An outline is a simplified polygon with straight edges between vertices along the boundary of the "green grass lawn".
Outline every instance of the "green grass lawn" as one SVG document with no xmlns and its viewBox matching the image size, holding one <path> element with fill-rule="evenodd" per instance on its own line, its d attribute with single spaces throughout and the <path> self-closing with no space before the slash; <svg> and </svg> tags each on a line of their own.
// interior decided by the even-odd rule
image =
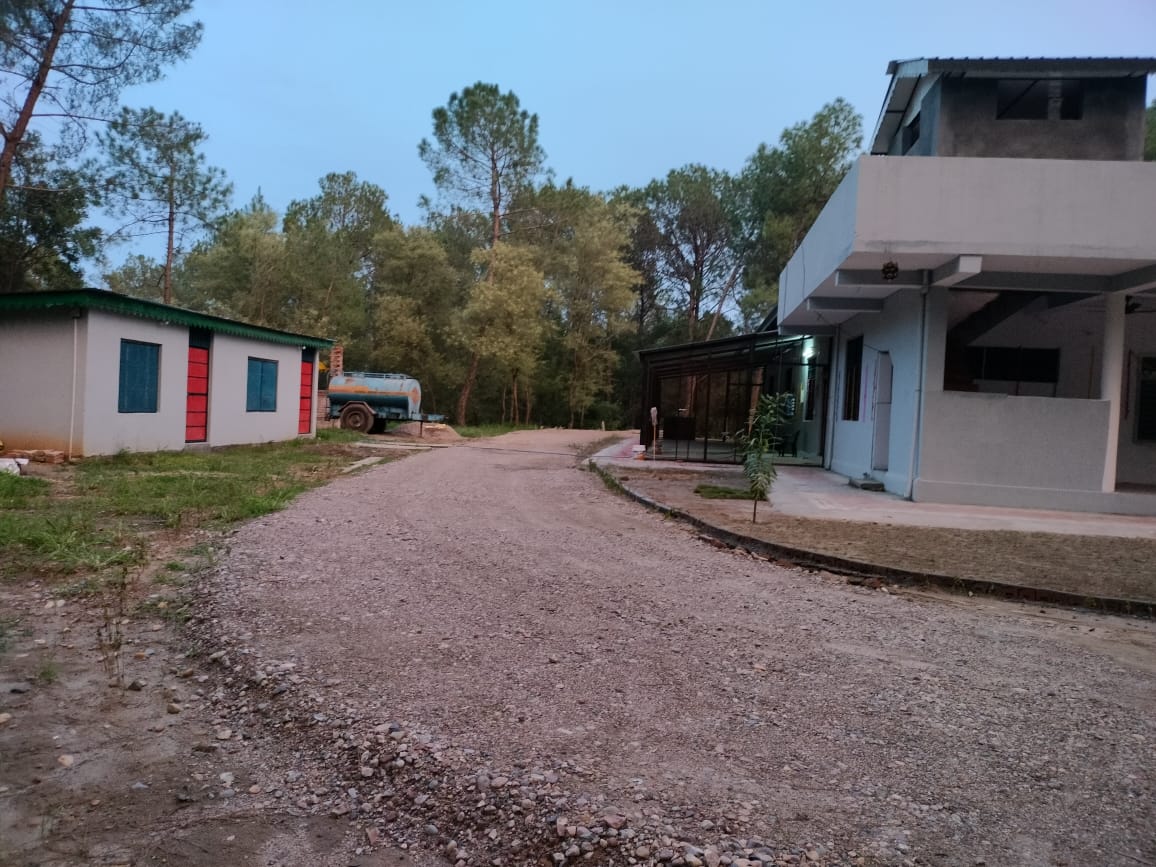
<svg viewBox="0 0 1156 867">
<path fill-rule="evenodd" d="M 149 555 L 149 539 L 166 531 L 182 531 L 200 527 L 219 527 L 281 509 L 302 491 L 327 481 L 351 461 L 350 441 L 360 438 L 355 432 L 321 431 L 317 439 L 204 451 L 141 453 L 126 453 L 106 458 L 91 458 L 43 478 L 0 475 L 0 577 L 99 574 L 115 568 L 143 562 Z"/>
<path fill-rule="evenodd" d="M 694 493 L 707 499 L 727 499 L 752 500 L 756 498 L 749 489 L 732 487 L 713 484 L 699 484 L 694 489 Z"/>
</svg>

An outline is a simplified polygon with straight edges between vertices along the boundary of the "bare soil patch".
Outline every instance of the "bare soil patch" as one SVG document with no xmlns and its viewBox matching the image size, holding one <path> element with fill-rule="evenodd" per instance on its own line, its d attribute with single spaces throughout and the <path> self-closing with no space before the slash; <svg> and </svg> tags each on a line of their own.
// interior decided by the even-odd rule
<svg viewBox="0 0 1156 867">
<path fill-rule="evenodd" d="M 0 539 L 5 548 L 0 568 L 0 864 L 54 867 L 89 865 L 243 865 L 400 867 L 408 858 L 400 851 L 368 852 L 365 835 L 327 817 L 307 817 L 284 797 L 285 776 L 293 762 L 236 730 L 222 738 L 218 673 L 197 654 L 194 631 L 187 625 L 189 596 L 223 536 L 221 529 L 196 529 L 213 507 L 186 492 L 175 527 L 152 515 L 153 497 L 131 516 L 117 514 L 118 501 L 112 495 L 93 505 L 89 479 L 69 465 L 29 464 L 32 482 L 27 498 L 13 494 L 6 506 L 17 530 L 42 525 L 42 548 L 20 548 L 13 538 Z M 123 561 L 131 577 L 122 616 L 103 607 L 116 601 L 103 583 L 110 575 L 86 570 L 66 549 L 81 547 L 106 560 L 104 546 L 133 541 L 146 554 Z M 288 485 L 315 484 L 366 453 L 351 442 L 302 443 L 309 456 L 286 463 Z M 231 473 L 209 469 L 177 470 L 163 460 L 155 466 L 128 462 L 122 471 L 144 485 L 181 483 L 216 485 Z M 121 634 L 122 681 L 109 676 L 109 629 L 113 623 Z M 115 472 L 100 470 L 99 479 L 116 481 Z"/>
<path fill-rule="evenodd" d="M 441 443 L 455 442 L 463 439 L 449 424 L 408 422 L 392 428 L 389 432 L 389 436 L 399 436 Z"/>
<path fill-rule="evenodd" d="M 775 513 L 773 505 L 761 504 L 757 522 L 752 524 L 750 502 L 703 498 L 693 492 L 699 484 L 731 486 L 743 484 L 736 473 L 632 472 L 628 468 L 614 467 L 610 471 L 631 488 L 656 501 L 677 508 L 727 530 L 769 542 L 900 569 L 1063 590 L 1072 593 L 1156 602 L 1156 540 L 1006 531 L 989 531 L 919 527 L 865 522 L 803 518 Z"/>
</svg>

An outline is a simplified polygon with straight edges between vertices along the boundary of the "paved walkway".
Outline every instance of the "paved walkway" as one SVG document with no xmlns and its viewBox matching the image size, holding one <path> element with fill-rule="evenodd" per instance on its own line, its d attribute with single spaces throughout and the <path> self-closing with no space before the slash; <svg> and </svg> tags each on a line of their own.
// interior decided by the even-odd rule
<svg viewBox="0 0 1156 867">
<path fill-rule="evenodd" d="M 820 468 L 780 466 L 773 493 L 773 508 L 780 513 L 800 517 L 933 527 L 984 530 L 1005 530 L 1156 539 L 1156 518 L 1059 511 L 1036 510 L 914 502 L 889 493 L 869 492 L 850 487 L 846 477 Z M 600 463 L 628 465 L 635 471 L 684 471 L 740 474 L 737 467 L 713 464 L 650 462 L 631 459 L 631 449 L 637 442 L 636 435 L 598 453 L 594 458 Z"/>
</svg>

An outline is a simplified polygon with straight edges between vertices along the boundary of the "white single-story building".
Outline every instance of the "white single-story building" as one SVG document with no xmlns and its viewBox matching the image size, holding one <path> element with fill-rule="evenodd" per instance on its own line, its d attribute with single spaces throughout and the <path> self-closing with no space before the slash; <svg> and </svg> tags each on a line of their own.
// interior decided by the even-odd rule
<svg viewBox="0 0 1156 867">
<path fill-rule="evenodd" d="M 98 289 L 0 294 L 0 438 L 7 449 L 56 449 L 71 457 L 112 454 L 121 451 L 180 450 L 192 445 L 215 446 L 269 442 L 314 435 L 317 398 L 317 352 L 331 345 L 329 340 L 265 328 Z"/>
<path fill-rule="evenodd" d="M 873 477 L 891 491 L 922 501 L 1156 515 L 1156 164 L 1142 161 L 1146 77 L 1156 71 L 1154 59 L 919 60 L 892 63 L 892 80 L 869 155 L 859 157 L 780 276 L 778 332 L 829 338 L 832 344 L 824 464 L 849 478 Z"/>
</svg>

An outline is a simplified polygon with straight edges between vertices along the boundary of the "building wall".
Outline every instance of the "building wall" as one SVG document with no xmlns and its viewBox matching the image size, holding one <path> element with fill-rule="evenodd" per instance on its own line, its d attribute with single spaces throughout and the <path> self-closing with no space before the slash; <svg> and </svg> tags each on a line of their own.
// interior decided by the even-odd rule
<svg viewBox="0 0 1156 867">
<path fill-rule="evenodd" d="M 297 437 L 301 353 L 301 346 L 267 343 L 216 333 L 213 337 L 210 359 L 210 385 L 208 429 L 209 443 L 213 446 L 286 440 Z M 276 412 L 247 412 L 246 407 L 248 357 L 277 361 L 278 366 Z"/>
<path fill-rule="evenodd" d="M 858 189 L 842 206 L 853 203 L 858 213 L 841 221 L 833 214 L 831 221 L 853 236 L 855 251 L 886 253 L 891 256 L 939 254 L 946 258 L 965 253 L 1027 257 L 1098 258 L 1147 261 L 1152 257 L 1154 243 L 1151 227 L 1152 202 L 1156 200 L 1156 164 L 1144 163 L 1001 159 L 939 158 L 915 159 L 864 155 L 858 162 Z M 809 234 L 799 249 L 815 260 L 825 259 L 817 247 L 843 247 L 852 239 Z M 812 270 L 808 262 L 812 283 L 823 280 L 827 274 Z"/>
<path fill-rule="evenodd" d="M 1151 213 L 1156 196 L 1156 163 L 1089 161 L 861 156 L 825 207 L 780 276 L 779 323 L 802 331 L 821 322 L 806 310 L 806 298 L 813 293 L 835 296 L 856 294 L 856 288 L 833 286 L 834 274 L 854 253 L 894 259 L 904 268 L 933 268 L 961 254 L 1016 257 L 1027 271 L 1040 259 L 1065 259 L 1068 270 L 1080 271 L 1080 260 L 1101 259 L 1100 268 L 1112 272 L 1111 262 L 1118 262 L 1121 271 L 1152 259 L 1154 247 Z"/>
<path fill-rule="evenodd" d="M 84 386 L 84 366 L 73 362 L 74 332 L 78 358 L 83 360 L 86 341 L 86 321 L 81 310 L 76 317 L 54 313 L 34 312 L 7 314 L 0 321 L 0 436 L 6 449 L 54 449 L 79 455 L 83 453 L 83 416 L 80 410 L 81 397 L 77 397 L 77 413 L 71 413 L 74 376 L 76 376 L 76 394 L 82 397 Z M 70 417 L 72 430 L 72 438 L 70 450 Z"/>
<path fill-rule="evenodd" d="M 982 393 L 930 391 L 926 395 L 919 472 L 920 480 L 982 486 L 1039 488 L 1060 491 L 1101 491 L 1108 426 L 1108 401 L 1015 396 Z"/>
<path fill-rule="evenodd" d="M 1018 346 L 1026 348 L 1058 348 L 1060 352 L 1059 381 L 1055 387 L 1058 398 L 1099 399 L 1104 338 L 1104 303 L 1102 299 L 1093 299 L 1049 310 L 1037 304 L 1009 318 L 973 343 L 977 346 Z M 1156 443 L 1136 440 L 1139 359 L 1156 355 L 1156 314 L 1142 313 L 1126 316 L 1124 393 L 1122 402 L 1117 469 L 1117 482 L 1156 485 Z"/>
<path fill-rule="evenodd" d="M 161 322 L 89 310 L 88 315 L 88 340 L 84 360 L 87 373 L 83 402 L 85 432 L 84 455 L 113 454 L 122 450 L 137 451 L 178 450 L 184 448 L 188 346 L 188 328 L 183 326 L 167 325 Z M 157 412 L 153 413 L 119 413 L 118 405 L 120 358 L 121 339 L 160 344 Z"/>
<path fill-rule="evenodd" d="M 1115 79 L 1088 79 L 1083 82 L 1083 118 L 1071 120 L 1025 120 L 997 119 L 997 78 L 942 79 L 935 156 L 1036 158 L 1098 160 L 1140 160 L 1143 154 L 1145 77 Z"/>
<path fill-rule="evenodd" d="M 855 239 L 858 207 L 857 198 L 860 186 L 860 171 L 865 158 L 861 159 L 853 165 L 819 214 L 803 242 L 789 260 L 779 279 L 778 317 L 781 323 L 787 314 L 804 304 L 807 296 L 824 277 L 832 273 L 852 252 Z"/>
<path fill-rule="evenodd" d="M 73 446 L 75 455 L 112 454 L 121 451 L 179 450 L 185 448 L 185 429 L 189 331 L 183 326 L 89 310 L 78 321 L 77 411 L 73 423 Z M 0 375 L 0 437 L 9 448 L 54 448 L 67 451 L 72 370 L 72 318 L 56 312 L 7 317 L 0 324 L 0 371 L 33 371 L 32 376 Z M 210 357 L 208 445 L 214 446 L 282 440 L 297 438 L 301 346 L 266 343 L 214 332 Z M 160 345 L 157 412 L 153 413 L 122 413 L 118 412 L 120 348 L 122 338 Z M 246 407 L 248 357 L 278 361 L 276 412 L 247 412 Z"/>
<path fill-rule="evenodd" d="M 839 330 L 830 401 L 831 449 L 829 468 L 843 475 L 857 479 L 866 474 L 883 482 L 886 490 L 903 495 L 908 495 L 914 421 L 918 403 L 922 296 L 917 290 L 897 293 L 886 300 L 883 313 L 859 315 L 845 323 Z M 880 352 L 889 353 L 893 370 L 889 444 L 887 450 L 887 471 L 877 471 L 872 468 L 876 410 L 874 398 L 878 383 Z M 848 340 L 863 336 L 864 344 L 858 422 L 842 419 L 846 379 L 846 347 Z"/>
</svg>

